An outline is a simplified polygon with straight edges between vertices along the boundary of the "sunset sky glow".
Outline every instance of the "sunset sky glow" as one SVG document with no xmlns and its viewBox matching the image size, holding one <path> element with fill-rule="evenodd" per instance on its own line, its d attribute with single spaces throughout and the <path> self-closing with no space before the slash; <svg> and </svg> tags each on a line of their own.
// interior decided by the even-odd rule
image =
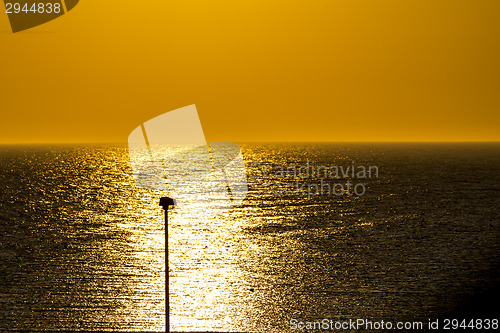
<svg viewBox="0 0 500 333">
<path fill-rule="evenodd" d="M 225 1 L 164 1 L 146 2 L 85 0 L 69 13 L 42 26 L 14 34 L 10 30 L 7 15 L 0 14 L 0 40 L 2 51 L 0 91 L 3 121 L 0 143 L 49 142 L 126 142 L 129 133 L 143 122 L 168 111 L 195 103 L 208 141 L 500 141 L 500 19 L 500 2 L 496 0 L 462 1 L 397 0 L 375 1 L 322 0 L 308 1 L 259 0 Z"/>
</svg>

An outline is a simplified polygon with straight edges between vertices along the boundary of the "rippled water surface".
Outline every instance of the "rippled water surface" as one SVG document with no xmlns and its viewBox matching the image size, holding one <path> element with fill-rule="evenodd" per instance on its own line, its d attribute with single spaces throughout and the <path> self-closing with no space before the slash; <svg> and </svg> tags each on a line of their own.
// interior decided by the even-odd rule
<svg viewBox="0 0 500 333">
<path fill-rule="evenodd" d="M 438 317 L 468 302 L 471 296 L 487 293 L 498 284 L 500 256 L 499 235 L 500 144 L 241 144 L 251 190 L 243 204 L 216 217 L 203 220 L 185 220 L 171 212 L 169 222 L 170 328 L 179 331 L 287 331 L 292 317 L 302 320 L 371 318 L 387 320 L 406 320 Z M 165 272 L 163 211 L 158 205 L 162 192 L 137 188 L 132 177 L 126 146 L 0 146 L 0 330 L 138 330 L 161 331 L 165 329 Z M 285 181 L 270 172 L 281 166 L 326 165 L 353 165 L 376 165 L 380 177 L 362 180 L 366 187 L 365 196 L 290 194 L 268 186 Z M 320 180 L 312 176 L 301 181 L 316 183 Z"/>
</svg>

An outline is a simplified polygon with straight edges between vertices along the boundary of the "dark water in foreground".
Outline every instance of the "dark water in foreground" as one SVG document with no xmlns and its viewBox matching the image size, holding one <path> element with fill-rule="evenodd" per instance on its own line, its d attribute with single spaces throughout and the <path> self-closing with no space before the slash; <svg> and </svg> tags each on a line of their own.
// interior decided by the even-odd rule
<svg viewBox="0 0 500 333">
<path fill-rule="evenodd" d="M 441 317 L 490 317 L 499 311 L 484 301 L 498 294 L 500 254 L 500 191 L 500 144 L 242 144 L 251 190 L 244 204 L 217 217 L 201 221 L 185 221 L 172 213 L 169 224 L 171 330 L 265 331 L 288 332 L 290 319 L 309 320 L 370 318 L 374 320 L 424 320 Z M 136 188 L 132 179 L 126 146 L 0 146 L 0 331 L 19 330 L 165 330 L 164 230 L 163 215 L 157 201 L 164 193 Z M 369 165 L 379 167 L 379 178 L 353 180 L 366 184 L 366 194 L 359 197 L 283 193 L 267 187 L 281 181 L 274 174 L 263 175 L 263 170 L 276 171 L 279 166 L 306 166 L 308 161 L 317 165 Z M 318 183 L 319 179 L 312 176 L 300 182 Z"/>
</svg>

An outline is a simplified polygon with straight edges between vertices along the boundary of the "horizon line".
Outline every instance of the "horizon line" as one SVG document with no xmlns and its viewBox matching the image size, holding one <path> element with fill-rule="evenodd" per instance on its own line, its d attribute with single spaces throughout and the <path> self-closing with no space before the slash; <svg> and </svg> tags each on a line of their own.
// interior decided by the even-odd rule
<svg viewBox="0 0 500 333">
<path fill-rule="evenodd" d="M 239 141 L 210 141 L 213 142 L 229 142 L 246 144 L 249 143 L 500 143 L 500 140 L 438 140 L 434 141 L 430 140 L 412 140 L 396 141 L 386 140 L 364 141 L 276 141 L 272 140 L 258 141 Z M 43 142 L 27 141 L 21 142 L 0 142 L 0 145 L 6 146 L 7 145 L 64 145 L 99 144 L 127 145 L 127 142 L 109 141 L 47 141 Z"/>
</svg>

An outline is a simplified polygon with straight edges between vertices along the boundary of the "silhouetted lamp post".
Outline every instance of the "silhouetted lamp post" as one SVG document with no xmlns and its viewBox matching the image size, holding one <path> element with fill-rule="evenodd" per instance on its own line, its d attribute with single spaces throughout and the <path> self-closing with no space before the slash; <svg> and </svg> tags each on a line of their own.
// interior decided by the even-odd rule
<svg viewBox="0 0 500 333">
<path fill-rule="evenodd" d="M 165 212 L 165 274 L 166 278 L 165 282 L 166 294 L 166 302 L 165 306 L 166 316 L 166 332 L 169 332 L 169 271 L 168 248 L 168 210 L 170 206 L 174 206 L 175 202 L 172 198 L 166 197 L 161 197 L 159 205 L 162 206 Z"/>
</svg>

